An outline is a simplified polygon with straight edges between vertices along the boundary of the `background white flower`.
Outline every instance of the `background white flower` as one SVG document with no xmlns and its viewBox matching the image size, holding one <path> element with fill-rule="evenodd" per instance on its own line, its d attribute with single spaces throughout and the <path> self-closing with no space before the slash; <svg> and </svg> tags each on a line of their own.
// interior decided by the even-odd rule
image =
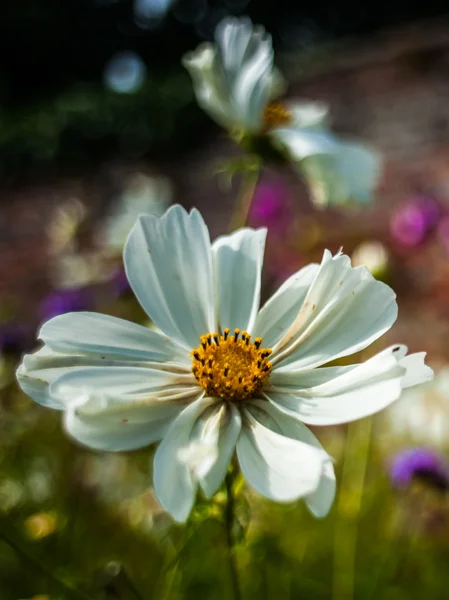
<svg viewBox="0 0 449 600">
<path fill-rule="evenodd" d="M 382 423 L 382 430 L 383 436 L 396 444 L 402 444 L 406 441 L 444 449 L 449 447 L 449 367 L 445 366 L 437 371 L 434 379 L 421 387 L 407 390 L 398 402 L 388 409 L 383 416 Z"/>
<path fill-rule="evenodd" d="M 134 173 L 127 181 L 122 194 L 116 200 L 112 205 L 102 227 L 100 234 L 103 247 L 110 252 L 121 254 L 127 238 L 139 214 L 145 213 L 159 216 L 163 214 L 171 202 L 172 198 L 172 192 L 171 185 L 168 179 L 161 177 L 150 177 L 142 173 Z"/>
<path fill-rule="evenodd" d="M 387 247 L 381 242 L 377 240 L 366 240 L 359 244 L 352 253 L 352 263 L 354 266 L 363 265 L 369 268 L 370 271 L 376 278 L 381 279 L 385 276 L 389 268 L 390 258 Z"/>
<path fill-rule="evenodd" d="M 207 43 L 200 45 L 196 51 L 185 56 L 183 62 L 191 75 L 198 103 L 211 117 L 238 139 L 247 136 L 268 136 L 272 144 L 283 151 L 309 182 L 313 201 L 320 206 L 354 201 L 363 203 L 369 201 L 380 173 L 380 158 L 378 154 L 362 145 L 341 140 L 330 131 L 328 108 L 323 103 L 277 101 L 285 86 L 283 78 L 273 65 L 274 57 L 271 38 L 261 26 L 253 26 L 249 19 L 226 18 L 216 27 L 215 44 Z"/>
<path fill-rule="evenodd" d="M 140 56 L 131 50 L 119 52 L 113 55 L 108 62 L 105 67 L 103 76 L 106 87 L 114 92 L 122 94 L 132 94 L 137 92 L 144 84 L 147 77 L 147 71 L 145 63 Z"/>
<path fill-rule="evenodd" d="M 86 446 L 107 450 L 130 450 L 161 440 L 154 459 L 154 487 L 159 500 L 178 522 L 187 520 L 199 486 L 207 497 L 212 496 L 222 483 L 234 452 L 250 485 L 266 497 L 279 501 L 291 501 L 302 497 L 316 517 L 326 515 L 335 495 L 335 478 L 331 460 L 306 425 L 332 425 L 357 419 L 382 409 L 399 397 L 403 388 L 430 379 L 433 372 L 423 364 L 424 353 L 407 356 L 405 346 L 390 347 L 364 363 L 341 367 L 325 367 L 328 362 L 364 349 L 391 327 L 397 316 L 396 296 L 388 286 L 375 280 L 365 267 L 352 268 L 349 257 L 325 251 L 321 264 L 311 264 L 290 277 L 259 311 L 261 276 L 266 230 L 244 228 L 210 243 L 209 233 L 200 213 L 173 206 L 160 218 L 153 215 L 140 216 L 129 236 L 124 253 L 126 271 L 134 293 L 161 333 L 109 316 L 93 313 L 69 313 L 50 320 L 39 331 L 45 346 L 35 354 L 25 356 L 17 374 L 22 389 L 39 403 L 62 410 L 67 432 Z"/>
</svg>

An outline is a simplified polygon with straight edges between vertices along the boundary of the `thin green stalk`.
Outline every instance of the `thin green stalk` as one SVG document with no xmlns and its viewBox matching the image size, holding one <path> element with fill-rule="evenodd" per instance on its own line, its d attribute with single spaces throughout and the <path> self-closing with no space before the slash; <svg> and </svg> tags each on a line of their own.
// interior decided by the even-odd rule
<svg viewBox="0 0 449 600">
<path fill-rule="evenodd" d="M 338 514 L 335 526 L 334 539 L 333 594 L 334 600 L 352 600 L 354 596 L 356 551 L 357 547 L 358 525 L 368 460 L 371 436 L 372 423 L 371 416 L 362 420 L 348 425 L 338 506 Z"/>
<path fill-rule="evenodd" d="M 122 578 L 124 585 L 130 593 L 134 596 L 136 600 L 144 600 L 144 596 L 137 587 L 126 569 L 122 567 L 121 572 Z"/>
<path fill-rule="evenodd" d="M 0 539 L 2 540 L 15 551 L 18 556 L 25 562 L 31 565 L 39 571 L 57 586 L 62 591 L 66 592 L 71 599 L 75 600 L 94 600 L 90 596 L 74 588 L 69 584 L 60 579 L 50 571 L 47 568 L 47 567 L 21 547 L 19 543 L 10 536 L 4 532 L 0 532 Z"/>
<path fill-rule="evenodd" d="M 172 590 L 174 585 L 175 580 L 179 563 L 180 562 L 176 562 L 172 567 L 169 572 L 167 577 L 166 577 L 164 589 L 162 593 L 161 600 L 169 600 L 172 594 Z"/>
<path fill-rule="evenodd" d="M 233 526 L 234 522 L 235 501 L 233 489 L 233 478 L 232 473 L 228 473 L 225 480 L 227 499 L 225 510 L 225 515 L 226 537 L 228 553 L 229 569 L 233 596 L 233 600 L 241 600 L 242 596 L 241 595 L 237 567 L 235 559 L 234 546 Z"/>
<path fill-rule="evenodd" d="M 247 223 L 255 191 L 260 175 L 260 171 L 255 169 L 244 173 L 243 178 L 242 191 L 230 220 L 229 229 L 229 233 L 241 227 L 244 227 Z"/>
</svg>

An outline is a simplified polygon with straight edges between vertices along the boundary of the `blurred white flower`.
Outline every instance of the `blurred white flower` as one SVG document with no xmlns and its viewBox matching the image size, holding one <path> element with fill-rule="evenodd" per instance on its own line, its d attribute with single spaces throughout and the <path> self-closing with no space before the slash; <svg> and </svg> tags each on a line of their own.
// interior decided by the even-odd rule
<svg viewBox="0 0 449 600">
<path fill-rule="evenodd" d="M 29 495 L 35 503 L 42 503 L 50 498 L 54 489 L 54 479 L 50 468 L 46 461 L 42 457 L 38 457 L 32 460 L 26 476 L 25 481 Z"/>
<path fill-rule="evenodd" d="M 100 232 L 101 242 L 104 249 L 114 254 L 121 254 L 128 235 L 140 214 L 144 213 L 159 216 L 166 210 L 172 199 L 172 189 L 169 180 L 161 177 L 154 178 L 139 173 L 132 176 L 127 183 L 123 193 L 112 206 L 109 214 L 106 218 Z"/>
<path fill-rule="evenodd" d="M 161 440 L 154 459 L 154 487 L 161 504 L 178 521 L 185 522 L 193 506 L 198 487 L 210 498 L 222 483 L 235 450 L 242 470 L 251 487 L 270 499 L 285 502 L 303 498 L 314 515 L 322 517 L 330 510 L 335 492 L 335 478 L 331 459 L 306 425 L 335 425 L 373 414 L 396 400 L 404 388 L 430 379 L 433 371 L 424 365 L 424 353 L 408 355 L 405 346 L 392 346 L 363 363 L 340 367 L 324 365 L 340 357 L 349 356 L 367 347 L 391 327 L 397 316 L 395 294 L 388 286 L 375 280 L 365 267 L 352 268 L 349 257 L 325 251 L 321 264 L 311 264 L 290 277 L 259 311 L 262 267 L 266 230 L 240 229 L 211 243 L 207 227 L 197 209 L 188 214 L 181 206 L 173 206 L 161 217 L 141 215 L 130 234 L 123 254 L 126 270 L 133 291 L 161 333 L 113 317 L 94 313 L 71 313 L 52 318 L 39 331 L 45 346 L 34 354 L 25 356 L 17 374 L 22 389 L 39 403 L 63 411 L 65 430 L 82 444 L 102 450 L 131 450 Z"/>
<path fill-rule="evenodd" d="M 47 232 L 49 243 L 49 253 L 56 254 L 68 250 L 73 251 L 74 247 L 74 243 L 77 231 L 80 225 L 86 216 L 86 208 L 82 202 L 77 198 L 73 198 L 60 205 L 58 205 L 54 211 L 48 227 Z"/>
<path fill-rule="evenodd" d="M 134 51 L 124 51 L 113 55 L 107 64 L 104 71 L 104 80 L 106 87 L 117 93 L 134 93 L 140 89 L 144 83 L 147 75 L 146 66 L 142 59 Z"/>
<path fill-rule="evenodd" d="M 380 242 L 380 241 L 372 240 L 363 242 L 356 247 L 352 254 L 352 263 L 354 266 L 365 265 L 376 278 L 385 275 L 389 261 L 389 255 L 386 247 Z"/>
<path fill-rule="evenodd" d="M 162 24 L 163 21 L 174 0 L 134 0 L 133 8 L 136 24 L 144 28 L 150 28 L 157 27 Z"/>
<path fill-rule="evenodd" d="M 62 289 L 77 289 L 94 284 L 109 281 L 116 271 L 113 265 L 106 265 L 104 253 L 97 251 L 77 253 L 64 253 L 55 257 L 50 266 L 51 279 L 55 287 Z"/>
<path fill-rule="evenodd" d="M 449 448 L 449 367 L 444 367 L 437 371 L 434 379 L 425 385 L 415 389 L 407 390 L 398 402 L 382 415 L 388 424 L 384 434 L 400 443 L 406 441 L 441 448 Z"/>
<path fill-rule="evenodd" d="M 51 220 L 47 228 L 47 232 L 51 257 L 49 265 L 50 276 L 54 287 L 60 290 L 75 290 L 93 284 L 109 280 L 113 274 L 113 269 L 105 264 L 104 257 L 101 252 L 96 251 L 82 252 L 77 251 L 76 236 L 79 227 L 86 217 L 87 211 L 85 206 L 78 198 L 72 198 L 55 208 Z"/>
<path fill-rule="evenodd" d="M 329 115 L 327 106 L 321 103 L 277 101 L 285 86 L 283 78 L 273 65 L 274 55 L 271 38 L 262 26 L 255 26 L 247 19 L 226 18 L 217 25 L 215 33 L 215 44 L 205 43 L 199 46 L 196 51 L 185 55 L 183 62 L 191 75 L 198 103 L 210 116 L 239 140 L 250 140 L 262 136 L 268 137 L 273 145 L 282 150 L 309 182 L 313 200 L 319 207 L 329 203 L 340 204 L 350 201 L 365 202 L 369 200 L 380 172 L 380 159 L 378 154 L 359 144 L 340 140 L 328 128 Z"/>
<path fill-rule="evenodd" d="M 119 512 L 125 517 L 125 521 L 133 528 L 138 530 L 139 532 L 154 533 L 154 529 L 155 519 L 163 512 L 160 506 L 157 502 L 153 500 L 150 491 L 147 490 L 139 495 L 124 501 L 119 507 Z"/>
<path fill-rule="evenodd" d="M 21 483 L 14 479 L 3 476 L 0 485 L 0 512 L 8 512 L 19 505 L 26 497 L 25 491 Z"/>
<path fill-rule="evenodd" d="M 87 458 L 83 465 L 83 481 L 85 485 L 93 490 L 102 501 L 110 503 L 117 503 L 122 502 L 144 492 L 148 488 L 148 484 L 145 475 L 133 466 L 126 456 L 114 454 L 105 454 L 97 456 L 95 455 Z"/>
</svg>

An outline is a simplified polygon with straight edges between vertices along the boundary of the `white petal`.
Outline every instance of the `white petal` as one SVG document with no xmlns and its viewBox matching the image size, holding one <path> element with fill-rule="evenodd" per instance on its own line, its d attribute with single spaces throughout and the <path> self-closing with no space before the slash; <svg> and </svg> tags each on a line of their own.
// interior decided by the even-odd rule
<svg viewBox="0 0 449 600">
<path fill-rule="evenodd" d="M 17 380 L 22 390 L 35 401 L 45 406 L 61 410 L 65 407 L 61 402 L 51 397 L 49 393 L 49 384 L 58 377 L 65 373 L 73 367 L 74 363 L 77 364 L 78 358 L 55 352 L 45 346 L 35 353 L 24 356 L 21 364 L 16 373 Z M 90 360 L 84 357 L 81 361 L 87 361 L 90 365 Z"/>
<path fill-rule="evenodd" d="M 219 51 L 219 55 L 230 93 L 230 101 L 241 125 L 247 130 L 256 132 L 260 129 L 263 112 L 271 96 L 273 87 L 273 60 L 274 56 L 271 38 L 262 27 L 253 27 L 249 20 L 229 18 L 221 21 L 217 27 L 215 36 Z"/>
<path fill-rule="evenodd" d="M 310 126 L 303 128 L 287 127 L 277 128 L 270 131 L 270 136 L 274 144 L 286 152 L 292 161 L 298 163 L 298 168 L 301 170 L 305 160 L 315 160 L 320 161 L 322 156 L 327 160 L 334 160 L 339 150 L 339 142 L 331 132 L 324 128 Z M 294 118 L 300 118 L 299 114 Z M 305 114 L 302 118 L 306 118 Z"/>
<path fill-rule="evenodd" d="M 64 409 L 64 403 L 50 395 L 49 387 L 55 380 L 68 373 L 89 367 L 111 367 L 144 365 L 139 359 L 127 359 L 120 356 L 116 356 L 112 353 L 104 354 L 91 354 L 78 352 L 57 352 L 46 345 L 37 352 L 24 356 L 22 363 L 17 371 L 17 378 L 20 386 L 24 392 L 37 402 L 45 406 L 58 409 Z"/>
<path fill-rule="evenodd" d="M 178 458 L 188 466 L 192 475 L 199 483 L 208 499 L 213 496 L 223 481 L 233 454 L 241 428 L 241 415 L 235 406 L 217 399 L 216 403 L 206 408 L 196 422 L 191 432 L 188 445 L 181 447 L 178 453 Z"/>
<path fill-rule="evenodd" d="M 329 118 L 329 107 L 327 104 L 320 102 L 305 102 L 296 101 L 287 104 L 287 109 L 292 115 L 293 121 L 290 127 L 296 130 L 307 128 L 310 130 L 312 128 L 322 128 L 328 124 Z"/>
<path fill-rule="evenodd" d="M 228 81 L 234 83 L 240 74 L 242 58 L 250 42 L 253 28 L 250 20 L 246 18 L 243 19 L 231 18 L 222 19 L 215 31 L 215 39 L 218 46 L 223 67 Z"/>
<path fill-rule="evenodd" d="M 107 358 L 115 358 L 127 361 L 131 360 L 136 361 L 180 362 L 190 366 L 191 361 L 187 352 L 164 336 L 138 324 L 104 314 L 88 312 L 74 312 L 57 316 L 44 324 L 39 333 L 39 337 L 51 348 L 56 352 L 92 354 Z"/>
<path fill-rule="evenodd" d="M 261 280 L 261 273 L 266 235 L 266 229 L 253 230 L 245 228 L 228 235 L 220 237 L 213 243 L 214 268 L 216 295 L 218 303 L 218 319 L 222 330 L 227 327 L 232 330 L 236 328 L 243 330 L 251 331 L 259 308 Z"/>
<path fill-rule="evenodd" d="M 292 324 L 304 302 L 307 293 L 311 284 L 314 280 L 319 268 L 318 264 L 311 264 L 297 272 L 284 282 L 276 292 L 265 304 L 257 316 L 254 328 L 252 332 L 255 337 L 262 337 L 264 347 L 273 347 L 285 333 Z"/>
<path fill-rule="evenodd" d="M 338 146 L 328 155 L 318 154 L 308 157 L 297 166 L 309 183 L 314 203 L 319 206 L 346 204 L 350 202 L 365 204 L 372 200 L 373 191 L 379 179 L 381 168 L 381 159 L 379 154 L 370 149 L 359 144 L 343 142 L 338 142 Z"/>
<path fill-rule="evenodd" d="M 118 405 L 126 407 L 130 404 L 130 411 L 141 407 L 151 406 L 154 401 L 180 398 L 194 394 L 198 394 L 201 389 L 192 373 L 184 374 L 174 373 L 152 368 L 125 366 L 114 366 L 112 367 L 96 367 L 73 370 L 55 380 L 50 387 L 50 392 L 55 398 L 59 398 L 66 406 L 70 405 L 71 400 L 79 395 L 80 390 L 94 390 L 114 400 Z"/>
<path fill-rule="evenodd" d="M 253 400 L 251 403 L 251 409 L 257 411 L 254 415 L 257 420 L 270 429 L 287 437 L 298 440 L 324 451 L 320 443 L 313 433 L 304 425 L 299 421 L 289 416 L 282 412 L 271 403 L 264 400 Z M 317 489 L 304 497 L 305 502 L 315 517 L 322 518 L 328 513 L 334 501 L 336 489 L 336 480 L 333 465 L 330 458 L 324 463 L 319 484 Z"/>
<path fill-rule="evenodd" d="M 282 502 L 292 501 L 315 492 L 319 485 L 324 464 L 329 459 L 324 452 L 305 442 L 290 438 L 275 432 L 258 422 L 251 412 L 246 408 L 244 418 L 244 423 L 241 434 L 237 443 L 237 454 L 242 471 L 249 484 L 260 493 L 268 498 Z"/>
<path fill-rule="evenodd" d="M 59 377 L 67 373 L 91 366 L 109 367 L 139 365 L 148 366 L 157 364 L 162 369 L 190 373 L 190 359 L 187 351 L 174 344 L 166 337 L 139 325 L 113 317 L 96 313 L 79 312 L 66 314 L 55 317 L 43 325 L 39 334 L 47 344 L 35 354 L 26 355 L 17 372 L 18 381 L 24 392 L 41 404 L 54 408 L 63 408 L 60 402 L 50 396 L 48 386 Z"/>
<path fill-rule="evenodd" d="M 230 93 L 225 80 L 221 64 L 218 58 L 216 49 L 210 44 L 202 44 L 197 48 L 195 52 L 189 53 L 184 56 L 182 62 L 191 75 L 198 104 L 204 110 L 218 123 L 222 126 L 228 129 L 232 129 L 236 123 L 236 117 L 233 112 L 233 108 L 230 103 Z"/>
<path fill-rule="evenodd" d="M 171 207 L 161 218 L 149 215 L 141 215 L 129 236 L 125 247 L 124 256 L 125 267 L 129 281 L 140 303 L 157 326 L 169 337 L 189 349 L 196 347 L 199 343 L 199 337 L 208 332 L 216 331 L 212 266 L 212 255 L 208 230 L 199 212 L 195 209 L 189 214 L 180 205 Z"/>
<path fill-rule="evenodd" d="M 119 366 L 106 368 L 98 367 L 73 370 L 58 378 L 50 385 L 49 396 L 59 402 L 65 409 L 65 425 L 67 432 L 84 445 L 103 450 L 126 450 L 140 447 L 161 439 L 170 423 L 186 405 L 202 395 L 202 389 L 193 385 L 189 375 L 175 375 L 154 369 Z"/>
<path fill-rule="evenodd" d="M 195 436 L 203 442 L 209 443 L 214 445 L 216 449 L 214 459 L 209 466 L 200 476 L 200 484 L 206 496 L 210 498 L 214 495 L 225 478 L 228 467 L 235 449 L 236 445 L 241 429 L 241 417 L 239 412 L 234 405 L 224 403 L 220 409 L 213 418 L 210 418 L 208 423 L 202 423 L 201 429 Z"/>
<path fill-rule="evenodd" d="M 181 448 L 178 453 L 178 458 L 190 468 L 194 477 L 199 480 L 206 476 L 218 458 L 218 452 L 216 440 L 201 442 L 193 441 L 186 447 Z"/>
<path fill-rule="evenodd" d="M 154 459 L 154 486 L 155 492 L 161 504 L 173 517 L 177 522 L 185 522 L 191 511 L 195 498 L 198 484 L 197 479 L 186 461 L 182 459 L 183 454 L 182 450 L 189 447 L 191 441 L 192 431 L 197 421 L 205 410 L 217 400 L 209 398 L 201 398 L 186 408 L 172 424 L 156 452 Z"/>
<path fill-rule="evenodd" d="M 315 367 L 340 357 L 349 355 L 365 348 L 389 329 L 397 318 L 397 306 L 394 292 L 386 285 L 374 279 L 366 267 L 351 267 L 349 257 L 339 254 L 334 257 L 326 250 L 319 270 L 307 293 L 302 306 L 294 322 L 274 348 L 271 362 L 279 368 L 288 365 L 289 370 Z"/>
<path fill-rule="evenodd" d="M 336 492 L 336 480 L 334 468 L 332 463 L 329 459 L 324 465 L 319 485 L 315 491 L 305 497 L 305 501 L 308 508 L 316 518 L 322 518 L 327 515 L 334 501 Z"/>
<path fill-rule="evenodd" d="M 380 154 L 369 148 L 358 143 L 342 142 L 336 169 L 338 175 L 340 179 L 347 182 L 348 196 L 350 200 L 364 203 L 369 202 L 372 198 L 372 193 L 378 181 L 380 175 L 382 163 Z"/>
<path fill-rule="evenodd" d="M 215 404 L 208 406 L 197 420 L 192 429 L 187 446 L 181 446 L 178 453 L 178 457 L 188 466 L 194 478 L 200 480 L 205 477 L 218 459 L 218 441 L 223 420 L 226 414 L 227 404 L 217 399 Z"/>
<path fill-rule="evenodd" d="M 340 140 L 326 127 L 327 113 L 325 106 L 315 109 L 293 105 L 289 108 L 294 114 L 294 122 L 287 127 L 282 127 L 272 130 L 270 134 L 274 144 L 285 150 L 309 184 L 313 201 L 317 206 L 325 206 L 329 204 L 342 204 L 350 202 L 366 203 L 370 201 L 381 172 L 381 159 L 379 154 L 373 150 L 360 144 Z"/>
<path fill-rule="evenodd" d="M 33 354 L 25 355 L 17 373 L 17 379 L 23 391 L 37 402 L 52 408 L 63 409 L 64 405 L 58 400 L 50 396 L 49 385 L 63 375 L 88 367 L 106 367 L 135 366 L 159 368 L 168 372 L 190 373 L 190 359 L 187 352 L 171 342 L 166 337 L 138 325 L 109 316 L 92 313 L 68 313 L 54 318 L 42 327 L 40 335 L 48 344 Z"/>
<path fill-rule="evenodd" d="M 116 406 L 100 396 L 92 393 L 82 393 L 77 399 L 73 399 L 71 404 L 64 413 L 64 426 L 68 434 L 80 443 L 88 447 L 105 451 L 125 451 L 144 447 L 163 438 L 170 425 L 183 408 L 185 404 L 171 402 L 156 404 L 150 409 L 136 411 L 139 416 L 133 414 L 132 410 L 126 408 L 124 403 L 120 406 Z"/>
<path fill-rule="evenodd" d="M 400 396 L 406 370 L 400 363 L 396 354 L 401 352 L 401 346 L 393 346 L 376 355 L 364 363 L 356 365 L 340 374 L 312 387 L 302 387 L 300 371 L 296 374 L 297 388 L 292 385 L 294 374 L 290 373 L 287 380 L 290 385 L 274 387 L 265 392 L 271 401 L 282 410 L 294 417 L 310 425 L 334 425 L 351 421 L 376 413 L 390 404 Z M 277 381 L 282 384 L 281 374 L 277 373 Z M 318 371 L 327 371 L 326 367 Z"/>
<path fill-rule="evenodd" d="M 264 386 L 268 390 L 281 388 L 307 389 L 327 382 L 333 380 L 337 377 L 353 369 L 357 365 L 346 365 L 348 366 L 328 367 L 322 367 L 296 371 L 289 368 L 279 369 L 274 369 L 269 378 L 270 387 Z"/>
<path fill-rule="evenodd" d="M 406 388 L 430 381 L 434 378 L 434 374 L 431 368 L 424 364 L 426 353 L 422 352 L 409 355 L 399 360 L 399 364 L 406 369 L 406 373 L 402 381 L 402 387 Z"/>
</svg>

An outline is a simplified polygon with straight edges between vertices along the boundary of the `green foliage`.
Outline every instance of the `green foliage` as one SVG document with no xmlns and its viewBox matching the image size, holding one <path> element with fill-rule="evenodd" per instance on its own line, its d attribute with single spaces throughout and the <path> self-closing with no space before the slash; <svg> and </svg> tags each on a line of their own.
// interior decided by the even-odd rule
<svg viewBox="0 0 449 600">
<path fill-rule="evenodd" d="M 187 75 L 177 69 L 164 76 L 150 76 L 147 82 L 138 92 L 131 94 L 121 94 L 110 91 L 99 84 L 75 84 L 64 92 L 50 99 L 13 108 L 0 107 L 0 174 L 9 174 L 22 167 L 86 164 L 90 160 L 116 155 L 126 158 L 137 157 L 147 153 L 159 154 L 182 147 L 192 129 L 196 127 L 201 116 L 199 111 L 194 111 L 186 117 L 186 108 L 192 98 L 191 85 Z"/>
<path fill-rule="evenodd" d="M 0 587 L 2 600 L 48 595 L 52 600 L 79 600 L 208 599 L 227 600 L 232 598 L 226 542 L 226 528 L 221 516 L 222 492 L 215 498 L 217 509 L 200 497 L 194 515 L 185 528 L 172 524 L 154 502 L 145 502 L 140 510 L 152 517 L 151 526 L 142 526 L 126 508 L 150 486 L 149 461 L 152 453 L 149 449 L 122 455 L 107 455 L 82 449 L 66 438 L 60 425 L 60 414 L 29 403 L 13 386 L 3 391 L 3 429 L 0 458 Z M 443 598 L 447 586 L 445 565 L 449 557 L 445 531 L 417 531 L 413 522 L 421 516 L 417 514 L 407 521 L 408 495 L 399 497 L 390 489 L 383 467 L 384 457 L 374 443 L 369 456 L 360 509 L 354 510 L 352 499 L 359 475 L 350 471 L 349 478 L 342 478 L 342 456 L 336 463 L 340 487 L 336 503 L 328 518 L 315 520 L 301 504 L 279 505 L 263 500 L 244 487 L 237 502 L 236 555 L 243 598 L 276 599 L 341 598 L 335 591 L 346 585 L 348 598 Z M 55 515 L 54 527 L 30 527 L 33 518 Z M 15 481 L 22 491 L 20 501 L 8 504 L 13 488 L 4 485 Z M 50 484 L 47 493 L 40 492 L 36 473 L 46 477 Z M 104 461 L 102 469 L 92 470 L 92 460 Z M 359 439 L 351 450 L 357 456 Z"/>
</svg>

